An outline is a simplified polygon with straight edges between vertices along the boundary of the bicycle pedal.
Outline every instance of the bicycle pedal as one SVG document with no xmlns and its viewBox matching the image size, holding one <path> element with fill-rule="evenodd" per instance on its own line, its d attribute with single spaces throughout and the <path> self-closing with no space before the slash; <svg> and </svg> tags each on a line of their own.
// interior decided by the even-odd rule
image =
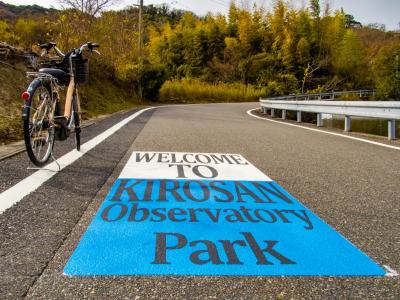
<svg viewBox="0 0 400 300">
<path fill-rule="evenodd" d="M 58 125 L 63 126 L 65 124 L 66 127 L 68 123 L 68 118 L 64 116 L 55 116 L 54 119 L 55 124 Z"/>
<path fill-rule="evenodd" d="M 68 122 L 68 118 L 64 116 L 56 116 L 54 119 L 54 121 L 57 127 L 55 129 L 55 135 L 56 139 L 62 141 L 66 140 L 69 136 Z"/>
</svg>

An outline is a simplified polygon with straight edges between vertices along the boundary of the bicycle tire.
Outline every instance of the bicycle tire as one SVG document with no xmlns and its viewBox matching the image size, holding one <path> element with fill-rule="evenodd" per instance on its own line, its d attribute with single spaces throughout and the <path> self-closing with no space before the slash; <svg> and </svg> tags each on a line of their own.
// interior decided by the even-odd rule
<svg viewBox="0 0 400 300">
<path fill-rule="evenodd" d="M 55 129 L 51 121 L 53 119 L 56 108 L 53 104 L 53 100 L 51 96 L 51 90 L 48 83 L 34 80 L 29 87 L 30 96 L 24 107 L 23 116 L 23 128 L 25 144 L 28 156 L 33 164 L 39 167 L 44 166 L 50 158 L 53 150 L 54 142 Z M 46 149 L 43 156 L 40 155 L 44 147 Z"/>
</svg>

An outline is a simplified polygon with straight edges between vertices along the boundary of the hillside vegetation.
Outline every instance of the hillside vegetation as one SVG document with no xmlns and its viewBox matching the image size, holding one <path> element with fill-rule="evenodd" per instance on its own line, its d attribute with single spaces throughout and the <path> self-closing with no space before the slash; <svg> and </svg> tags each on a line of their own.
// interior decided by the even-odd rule
<svg viewBox="0 0 400 300">
<path fill-rule="evenodd" d="M 400 36 L 399 32 L 387 32 L 378 24 L 363 26 L 344 11 L 333 11 L 327 6 L 321 7 L 318 0 L 310 0 L 307 8 L 295 9 L 285 1 L 275 0 L 270 12 L 256 6 L 247 10 L 231 2 L 228 16 L 208 14 L 202 18 L 190 12 L 170 9 L 167 5 L 145 7 L 144 15 L 144 39 L 143 56 L 138 56 L 138 9 L 133 7 L 118 11 L 103 11 L 95 15 L 78 7 L 64 10 L 43 10 L 39 7 L 17 7 L 0 3 L 0 15 L 8 16 L 0 19 L 0 40 L 21 47 L 38 51 L 38 43 L 55 40 L 61 49 L 68 50 L 88 40 L 100 43 L 102 56 L 91 58 L 91 83 L 84 91 L 87 99 L 85 107 L 89 115 L 108 112 L 140 102 L 138 94 L 140 82 L 144 98 L 152 101 L 180 103 L 243 101 L 255 101 L 260 95 L 275 96 L 287 94 L 339 90 L 376 88 L 379 99 L 400 99 L 400 74 L 399 70 Z M 10 105 L 10 111 L 19 105 L 13 105 L 16 96 L 10 92 L 1 101 Z M 6 83 L 2 80 L 1 84 L 16 91 L 21 83 L 16 81 Z"/>
</svg>

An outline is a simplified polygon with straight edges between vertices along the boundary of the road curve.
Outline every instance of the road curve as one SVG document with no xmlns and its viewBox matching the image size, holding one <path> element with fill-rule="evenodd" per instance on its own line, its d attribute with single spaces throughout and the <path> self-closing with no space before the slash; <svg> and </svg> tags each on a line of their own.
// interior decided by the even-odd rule
<svg viewBox="0 0 400 300">
<path fill-rule="evenodd" d="M 127 125 L 76 162 L 52 178 L 36 191 L 0 216 L 1 266 L 0 298 L 16 298 L 26 296 L 30 298 L 149 298 L 243 298 L 247 299 L 270 298 L 329 298 L 390 299 L 400 296 L 399 278 L 375 277 L 192 277 L 65 277 L 61 272 L 102 201 L 127 160 L 131 151 L 149 151 L 215 153 L 237 153 L 242 155 L 350 241 L 380 265 L 385 265 L 400 271 L 400 151 L 330 135 L 324 135 L 310 131 L 252 118 L 245 112 L 258 106 L 256 102 L 243 104 L 222 104 L 167 106 L 147 112 Z M 0 167 L 3 179 L 7 171 L 14 170 L 9 181 L 2 179 L 0 185 L 3 191 L 28 175 L 25 171 L 18 171 L 23 166 L 22 157 L 4 161 Z M 102 130 L 107 126 L 99 124 Z"/>
</svg>

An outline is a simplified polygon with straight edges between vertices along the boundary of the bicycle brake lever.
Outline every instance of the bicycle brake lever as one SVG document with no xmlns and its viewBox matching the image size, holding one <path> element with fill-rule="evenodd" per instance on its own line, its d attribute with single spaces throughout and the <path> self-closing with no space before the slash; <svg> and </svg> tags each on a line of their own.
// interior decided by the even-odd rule
<svg viewBox="0 0 400 300">
<path fill-rule="evenodd" d="M 91 50 L 94 52 L 98 54 L 98 55 L 102 55 L 101 54 L 98 50 L 93 49 L 95 50 Z"/>
</svg>

